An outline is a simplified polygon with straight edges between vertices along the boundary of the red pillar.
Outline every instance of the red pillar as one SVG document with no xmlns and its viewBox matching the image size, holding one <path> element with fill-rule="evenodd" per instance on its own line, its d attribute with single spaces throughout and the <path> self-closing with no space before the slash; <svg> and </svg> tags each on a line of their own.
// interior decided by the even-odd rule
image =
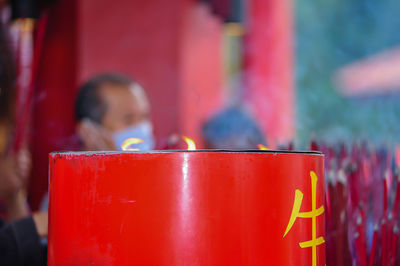
<svg viewBox="0 0 400 266">
<path fill-rule="evenodd" d="M 33 162 L 32 176 L 30 180 L 29 189 L 29 200 L 33 209 L 37 209 L 42 199 L 43 195 L 47 192 L 48 178 L 48 153 L 57 150 L 70 150 L 75 149 L 77 143 L 74 134 L 75 128 L 74 123 L 74 109 L 73 104 L 75 97 L 77 86 L 77 49 L 76 45 L 77 31 L 76 21 L 77 11 L 77 0 L 59 0 L 57 5 L 53 5 L 49 11 L 49 15 L 48 20 L 42 55 L 39 64 L 37 82 L 35 89 L 32 124 L 32 138 L 31 143 Z"/>
<path fill-rule="evenodd" d="M 181 89 L 179 95 L 179 132 L 194 139 L 198 147 L 202 149 L 203 139 L 201 132 L 201 128 L 203 124 L 217 108 L 219 108 L 224 97 L 222 83 L 223 78 L 222 51 L 223 24 L 220 18 L 212 14 L 208 5 L 200 2 L 196 4 L 192 1 L 187 1 L 186 10 L 183 21 L 182 40 L 180 52 L 180 68 Z"/>
<path fill-rule="evenodd" d="M 250 0 L 247 7 L 246 22 L 246 33 L 244 43 L 244 68 L 245 96 L 247 101 L 262 129 L 266 134 L 269 146 L 274 147 L 278 144 L 292 139 L 295 134 L 295 109 L 293 81 L 293 37 L 292 14 L 292 0 L 269 1 L 261 0 Z"/>
</svg>

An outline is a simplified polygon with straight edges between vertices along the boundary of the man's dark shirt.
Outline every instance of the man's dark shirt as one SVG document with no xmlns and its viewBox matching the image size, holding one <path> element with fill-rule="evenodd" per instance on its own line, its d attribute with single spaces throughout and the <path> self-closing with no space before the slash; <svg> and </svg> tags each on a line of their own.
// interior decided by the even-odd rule
<svg viewBox="0 0 400 266">
<path fill-rule="evenodd" d="M 46 265 L 47 261 L 46 248 L 41 244 L 39 236 L 38 236 L 34 222 L 31 216 L 26 218 L 7 224 L 0 218 L 0 265 L 13 265 L 17 266 L 22 265 Z"/>
</svg>

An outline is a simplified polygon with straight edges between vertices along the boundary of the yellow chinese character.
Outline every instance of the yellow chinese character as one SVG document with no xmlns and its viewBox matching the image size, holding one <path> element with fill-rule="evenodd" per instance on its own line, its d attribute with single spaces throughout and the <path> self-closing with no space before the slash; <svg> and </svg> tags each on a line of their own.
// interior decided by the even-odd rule
<svg viewBox="0 0 400 266">
<path fill-rule="evenodd" d="M 295 192 L 295 198 L 291 215 L 290 219 L 283 237 L 285 237 L 292 227 L 294 223 L 297 218 L 312 218 L 312 239 L 308 241 L 300 242 L 299 245 L 301 248 L 305 248 L 312 247 L 312 265 L 315 266 L 317 265 L 316 250 L 317 246 L 323 244 L 325 241 L 323 237 L 316 237 L 316 220 L 319 215 L 323 214 L 324 210 L 324 205 L 316 209 L 316 186 L 318 178 L 315 173 L 316 172 L 311 171 L 310 174 L 311 179 L 312 197 L 312 210 L 308 212 L 300 212 L 300 208 L 302 203 L 303 194 L 298 188 Z"/>
</svg>

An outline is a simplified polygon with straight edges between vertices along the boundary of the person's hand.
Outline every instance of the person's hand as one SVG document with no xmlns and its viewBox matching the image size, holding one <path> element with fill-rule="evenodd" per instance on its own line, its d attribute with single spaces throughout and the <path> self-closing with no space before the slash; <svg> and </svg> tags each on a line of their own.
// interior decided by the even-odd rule
<svg viewBox="0 0 400 266">
<path fill-rule="evenodd" d="M 111 133 L 99 125 L 89 120 L 85 119 L 79 124 L 78 128 L 78 132 L 83 142 L 85 149 L 90 150 L 116 150 L 116 148 Z"/>
<path fill-rule="evenodd" d="M 23 149 L 15 155 L 8 155 L 0 159 L 0 198 L 2 199 L 13 198 L 20 190 L 26 186 L 26 185 L 31 167 L 31 157 L 29 152 L 27 149 Z"/>
<path fill-rule="evenodd" d="M 32 216 L 37 232 L 40 237 L 47 237 L 48 235 L 48 212 L 37 212 L 32 215 Z"/>
<path fill-rule="evenodd" d="M 16 169 L 17 165 L 17 161 L 15 156 L 9 156 L 0 159 L 0 199 L 4 199 L 11 195 L 15 194 L 23 187 L 24 181 L 17 173 Z"/>
<path fill-rule="evenodd" d="M 177 134 L 173 134 L 169 136 L 167 140 L 167 148 L 170 149 L 178 149 L 183 147 L 179 147 L 183 144 L 181 142 L 183 141 L 181 137 Z"/>
<path fill-rule="evenodd" d="M 24 183 L 24 187 L 26 184 L 31 170 L 32 162 L 32 158 L 31 154 L 27 148 L 22 148 L 18 153 L 16 157 L 17 168 L 16 169 L 17 174 Z"/>
<path fill-rule="evenodd" d="M 5 217 L 8 223 L 25 217 L 29 215 L 29 210 L 25 191 L 22 189 L 17 192 L 18 193 L 13 193 L 8 195 L 4 202 L 5 213 Z"/>
</svg>

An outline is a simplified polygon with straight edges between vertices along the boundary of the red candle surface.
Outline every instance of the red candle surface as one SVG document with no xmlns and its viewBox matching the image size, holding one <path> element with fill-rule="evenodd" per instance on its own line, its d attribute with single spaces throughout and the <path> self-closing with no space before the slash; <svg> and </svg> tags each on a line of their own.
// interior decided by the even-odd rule
<svg viewBox="0 0 400 266">
<path fill-rule="evenodd" d="M 181 151 L 77 153 L 50 153 L 50 210 L 48 260 L 49 265 L 249 265 L 325 265 L 325 225 L 323 155 L 315 152 L 243 151 Z"/>
</svg>

